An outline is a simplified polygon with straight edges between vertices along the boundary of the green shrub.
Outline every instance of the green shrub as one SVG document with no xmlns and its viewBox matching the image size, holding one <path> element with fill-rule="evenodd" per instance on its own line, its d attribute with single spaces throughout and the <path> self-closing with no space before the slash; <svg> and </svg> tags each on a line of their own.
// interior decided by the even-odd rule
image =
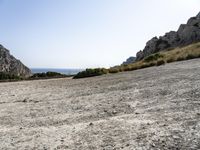
<svg viewBox="0 0 200 150">
<path fill-rule="evenodd" d="M 186 58 L 182 56 L 179 57 L 175 60 L 177 61 L 181 61 L 186 60 Z"/>
<path fill-rule="evenodd" d="M 124 72 L 125 70 L 124 71 L 125 67 L 123 66 L 122 65 L 119 69 L 119 72 Z"/>
<path fill-rule="evenodd" d="M 109 73 L 116 73 L 120 72 L 120 70 L 116 68 L 110 68 L 109 71 Z"/>
<path fill-rule="evenodd" d="M 107 69 L 103 68 L 97 68 L 93 69 L 87 69 L 84 71 L 80 72 L 73 77 L 73 79 L 84 78 L 88 77 L 99 76 L 105 74 L 109 73 L 108 72 Z"/>
<path fill-rule="evenodd" d="M 148 56 L 145 58 L 144 59 L 145 62 L 149 62 L 156 61 L 160 58 L 161 58 L 165 57 L 161 54 L 159 53 L 158 53 Z"/>
<path fill-rule="evenodd" d="M 148 67 L 155 66 L 157 64 L 155 62 L 152 62 L 148 63 L 144 63 L 141 65 L 136 68 L 138 69 L 147 68 Z"/>
<path fill-rule="evenodd" d="M 156 62 L 153 62 L 149 63 L 148 67 L 155 66 L 156 64 Z"/>
<path fill-rule="evenodd" d="M 200 48 L 200 44 L 199 43 L 194 47 L 196 48 Z"/>
<path fill-rule="evenodd" d="M 170 58 L 165 61 L 168 63 L 170 63 L 176 61 L 172 58 Z"/>
<path fill-rule="evenodd" d="M 166 64 L 165 63 L 165 61 L 164 60 L 161 60 L 157 61 L 156 65 L 158 66 Z"/>
<path fill-rule="evenodd" d="M 62 74 L 61 73 L 53 72 L 48 72 L 47 71 L 46 76 L 49 77 L 62 76 Z"/>
<path fill-rule="evenodd" d="M 0 73 L 0 80 L 21 80 L 23 79 L 19 76 L 12 74 L 1 72 Z"/>
<path fill-rule="evenodd" d="M 124 66 L 124 71 L 130 71 L 134 70 L 134 68 L 130 66 L 126 66 L 125 68 Z"/>
<path fill-rule="evenodd" d="M 45 73 L 37 73 L 33 74 L 30 78 L 32 79 L 43 78 L 56 78 L 61 77 L 65 77 L 67 76 L 60 73 L 54 72 L 47 72 Z"/>
<path fill-rule="evenodd" d="M 192 54 L 188 54 L 186 58 L 187 60 L 190 59 L 198 58 L 200 56 Z"/>
</svg>

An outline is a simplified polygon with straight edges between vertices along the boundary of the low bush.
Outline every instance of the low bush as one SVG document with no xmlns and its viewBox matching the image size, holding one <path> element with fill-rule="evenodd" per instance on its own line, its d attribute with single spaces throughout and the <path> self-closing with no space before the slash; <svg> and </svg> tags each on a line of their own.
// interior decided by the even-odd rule
<svg viewBox="0 0 200 150">
<path fill-rule="evenodd" d="M 158 66 L 166 64 L 165 63 L 165 61 L 163 60 L 158 60 L 156 64 Z"/>
<path fill-rule="evenodd" d="M 94 69 L 87 69 L 84 71 L 80 72 L 73 77 L 73 79 L 83 78 L 88 77 L 98 76 L 101 75 L 109 73 L 108 72 L 108 70 L 104 68 L 98 68 Z"/>
<path fill-rule="evenodd" d="M 175 60 L 177 61 L 181 61 L 186 60 L 186 58 L 182 56 L 179 57 Z"/>
<path fill-rule="evenodd" d="M 67 76 L 60 73 L 54 72 L 47 72 L 45 73 L 36 73 L 31 76 L 30 79 L 44 78 L 54 78 L 65 77 Z"/>
<path fill-rule="evenodd" d="M 149 67 L 157 65 L 156 64 L 156 62 L 151 62 L 150 64 L 149 62 Z"/>
<path fill-rule="evenodd" d="M 116 68 L 110 68 L 109 71 L 109 73 L 116 73 L 120 72 L 120 70 Z"/>
<path fill-rule="evenodd" d="M 170 58 L 165 61 L 168 63 L 170 63 L 176 61 L 172 58 Z"/>
<path fill-rule="evenodd" d="M 200 55 L 195 54 L 197 55 L 193 54 L 188 54 L 186 58 L 187 59 L 192 59 L 199 58 L 200 56 Z"/>
<path fill-rule="evenodd" d="M 63 74 L 55 72 L 47 72 L 46 75 L 48 77 L 54 77 L 59 76 L 63 76 Z"/>
<path fill-rule="evenodd" d="M 139 65 L 138 69 L 145 68 L 153 66 L 155 66 L 155 63 L 151 62 L 152 63 L 143 63 L 140 67 Z"/>
<path fill-rule="evenodd" d="M 1 72 L 0 73 L 0 80 L 21 80 L 23 79 L 19 76 L 7 73 Z"/>
<path fill-rule="evenodd" d="M 194 46 L 197 46 L 194 48 L 200 48 L 200 43 L 198 43 Z"/>
<path fill-rule="evenodd" d="M 125 66 L 124 69 L 124 71 L 130 71 L 134 70 L 134 67 L 129 66 Z"/>
<path fill-rule="evenodd" d="M 163 58 L 164 56 L 162 54 L 158 53 L 154 54 L 153 54 L 149 56 L 148 56 L 145 58 L 144 59 L 145 62 L 149 62 L 156 61 L 160 58 Z"/>
</svg>

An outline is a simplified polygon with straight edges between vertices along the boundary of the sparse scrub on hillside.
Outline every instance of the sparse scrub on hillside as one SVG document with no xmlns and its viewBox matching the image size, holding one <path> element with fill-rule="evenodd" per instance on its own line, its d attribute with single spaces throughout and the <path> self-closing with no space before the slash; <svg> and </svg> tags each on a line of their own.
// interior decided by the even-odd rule
<svg viewBox="0 0 200 150">
<path fill-rule="evenodd" d="M 140 61 L 130 64 L 126 66 L 122 66 L 120 67 L 124 67 L 123 71 L 130 71 L 145 68 L 153 66 L 158 66 L 163 65 L 166 63 L 171 63 L 171 62 L 187 60 L 189 59 L 200 58 L 200 43 L 196 43 L 185 47 L 179 48 L 179 47 L 169 51 L 165 51 L 154 54 L 151 55 L 147 57 Z"/>
<path fill-rule="evenodd" d="M 145 62 L 149 62 L 156 61 L 159 59 L 164 57 L 164 55 L 159 53 L 155 53 L 157 54 L 153 54 L 145 58 L 144 59 Z"/>
<path fill-rule="evenodd" d="M 191 44 L 191 45 L 180 48 L 179 47 L 175 48 L 172 50 L 165 51 L 154 54 L 151 55 L 147 57 L 140 61 L 137 61 L 131 64 L 118 66 L 110 68 L 111 69 L 105 69 L 103 72 L 102 69 L 97 68 L 95 72 L 95 69 L 89 69 L 85 71 L 79 73 L 73 78 L 80 78 L 96 76 L 109 73 L 116 73 L 126 71 L 131 71 L 135 70 L 149 67 L 154 66 L 158 66 L 163 65 L 166 63 L 171 63 L 171 62 L 187 60 L 189 59 L 200 58 L 200 43 L 194 43 L 196 44 Z"/>
<path fill-rule="evenodd" d="M 139 65 L 138 69 L 145 68 L 153 66 L 157 65 L 156 64 L 155 62 L 150 62 L 148 63 L 143 63 L 140 68 L 140 66 Z"/>
</svg>

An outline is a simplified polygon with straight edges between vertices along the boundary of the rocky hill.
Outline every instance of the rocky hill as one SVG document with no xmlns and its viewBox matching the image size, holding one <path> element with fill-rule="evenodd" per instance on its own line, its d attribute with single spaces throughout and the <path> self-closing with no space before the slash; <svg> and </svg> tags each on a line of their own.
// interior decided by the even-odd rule
<svg viewBox="0 0 200 150">
<path fill-rule="evenodd" d="M 23 77 L 28 77 L 32 74 L 31 73 L 30 69 L 23 64 L 22 64 L 20 60 L 18 60 L 13 56 L 10 54 L 9 50 L 8 50 L 1 45 L 0 46 L 0 72 L 7 73 L 14 75 L 20 76 Z"/>
<path fill-rule="evenodd" d="M 122 63 L 122 65 L 126 65 L 132 63 L 134 63 L 136 59 L 136 57 L 129 57 L 127 60 Z"/>
<path fill-rule="evenodd" d="M 164 36 L 156 37 L 153 38 L 147 42 L 145 48 L 141 51 L 138 52 L 136 56 L 136 60 L 142 60 L 143 58 L 148 56 L 154 53 L 165 50 L 169 50 L 176 47 L 185 46 L 200 41 L 200 13 L 195 17 L 191 17 L 186 24 L 181 24 L 178 30 L 179 31 L 171 31 L 165 34 Z"/>
</svg>

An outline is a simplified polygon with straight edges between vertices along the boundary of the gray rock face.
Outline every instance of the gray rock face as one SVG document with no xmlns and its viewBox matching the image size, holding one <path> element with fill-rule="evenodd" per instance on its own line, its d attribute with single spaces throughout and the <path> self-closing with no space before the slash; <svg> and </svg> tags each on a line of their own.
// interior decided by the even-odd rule
<svg viewBox="0 0 200 150">
<path fill-rule="evenodd" d="M 200 11 L 196 17 L 199 18 L 200 18 Z"/>
<path fill-rule="evenodd" d="M 126 61 L 121 64 L 123 65 L 127 65 L 132 63 L 135 62 L 136 57 L 129 57 Z"/>
<path fill-rule="evenodd" d="M 20 60 L 18 60 L 14 57 L 11 55 L 10 54 L 9 50 L 8 50 L 1 45 L 0 46 L 0 72 L 3 72 L 11 74 L 20 76 L 25 77 L 29 77 L 31 74 L 31 72 L 29 68 L 22 64 Z"/>
<path fill-rule="evenodd" d="M 145 48 L 142 50 L 144 51 L 139 51 L 136 56 L 136 61 L 140 60 L 152 54 L 160 51 L 167 50 L 180 46 L 183 46 L 194 43 L 195 42 L 199 42 L 200 40 L 200 12 L 196 17 L 192 17 L 188 20 L 187 24 L 181 24 L 177 32 L 173 31 L 171 31 L 167 33 L 163 36 L 158 37 L 160 38 L 155 37 L 150 40 L 147 42 Z"/>
</svg>

